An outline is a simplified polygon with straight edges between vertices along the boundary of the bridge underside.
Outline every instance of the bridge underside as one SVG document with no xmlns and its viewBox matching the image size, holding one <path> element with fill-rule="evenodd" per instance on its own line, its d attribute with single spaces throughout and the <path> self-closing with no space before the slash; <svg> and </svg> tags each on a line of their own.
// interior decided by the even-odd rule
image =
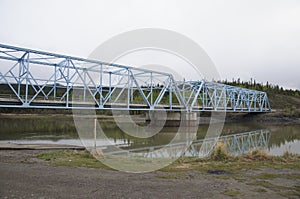
<svg viewBox="0 0 300 199">
<path fill-rule="evenodd" d="M 181 110 L 190 111 L 246 112 L 267 112 L 271 111 L 269 101 L 266 93 L 259 91 L 246 89 L 202 80 L 177 82 L 171 74 L 98 61 L 50 53 L 4 45 L 0 44 L 0 107 L 27 108 L 57 108 L 70 109 L 74 108 L 83 109 L 93 109 L 108 110 L 112 109 L 123 110 L 158 110 L 177 111 Z"/>
</svg>

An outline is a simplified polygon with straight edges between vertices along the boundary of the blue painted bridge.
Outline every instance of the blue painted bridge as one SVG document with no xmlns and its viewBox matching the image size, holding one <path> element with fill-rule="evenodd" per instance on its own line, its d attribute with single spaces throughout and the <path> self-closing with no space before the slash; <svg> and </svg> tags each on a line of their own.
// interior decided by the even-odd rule
<svg viewBox="0 0 300 199">
<path fill-rule="evenodd" d="M 160 110 L 175 111 L 182 110 L 194 112 L 200 111 L 233 112 L 270 112 L 271 110 L 269 101 L 266 93 L 264 92 L 236 87 L 203 80 L 187 81 L 175 81 L 171 74 L 98 61 L 22 48 L 0 44 L 0 107 L 25 108 L 55 108 L 70 109 L 75 107 L 79 109 L 96 109 L 103 110 L 107 109 L 126 110 Z"/>
</svg>

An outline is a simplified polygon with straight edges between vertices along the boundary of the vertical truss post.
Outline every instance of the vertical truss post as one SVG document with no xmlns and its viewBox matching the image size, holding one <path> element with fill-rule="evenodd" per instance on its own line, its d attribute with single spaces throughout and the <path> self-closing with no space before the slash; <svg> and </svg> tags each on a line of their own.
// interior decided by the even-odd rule
<svg viewBox="0 0 300 199">
<path fill-rule="evenodd" d="M 111 89 L 112 85 L 111 78 L 112 73 L 110 71 L 109 73 L 109 93 L 111 93 Z"/>
<path fill-rule="evenodd" d="M 150 109 L 153 109 L 153 74 L 151 71 L 150 76 Z"/>
<path fill-rule="evenodd" d="M 257 98 L 257 94 L 255 91 L 253 98 L 253 107 L 255 112 L 256 112 Z"/>
<path fill-rule="evenodd" d="M 66 93 L 66 107 L 69 107 L 69 89 L 70 79 L 70 75 L 69 71 L 70 73 L 69 68 L 69 60 L 67 60 L 66 63 L 68 65 L 64 66 L 67 67 L 67 71 L 66 80 L 67 84 Z"/>
<path fill-rule="evenodd" d="M 26 81 L 25 96 L 25 102 L 24 104 L 26 107 L 29 106 L 28 101 L 29 84 L 30 83 L 29 78 L 29 53 L 28 53 L 24 56 L 27 57 L 26 61 L 23 58 L 22 60 L 24 69 L 26 68 Z M 25 65 L 24 61 L 25 62 L 26 62 L 26 66 Z M 25 73 L 25 70 L 24 71 Z"/>
<path fill-rule="evenodd" d="M 259 110 L 262 111 L 262 104 L 261 100 L 262 96 L 261 98 L 262 94 L 260 92 L 259 95 Z"/>
<path fill-rule="evenodd" d="M 202 95 L 202 110 L 204 110 L 204 104 L 206 99 L 205 98 L 205 93 L 206 89 L 204 87 Z"/>
<path fill-rule="evenodd" d="M 224 95 L 223 93 L 224 97 L 223 101 L 224 111 L 228 110 L 227 109 L 227 97 L 226 93 L 227 95 L 225 86 L 223 86 L 223 91 Z"/>
<path fill-rule="evenodd" d="M 83 100 L 85 103 L 86 99 L 86 89 L 87 85 L 86 78 L 87 74 L 85 73 L 87 73 L 86 69 L 83 69 L 83 79 L 84 77 L 83 86 L 84 84 L 83 89 L 84 89 L 83 92 Z"/>
<path fill-rule="evenodd" d="M 213 97 L 214 101 L 213 105 L 214 103 L 214 110 L 216 111 L 218 107 L 217 106 L 217 89 L 215 84 L 214 88 Z"/>
<path fill-rule="evenodd" d="M 54 70 L 54 75 L 53 90 L 53 95 L 55 101 L 56 99 L 56 91 L 57 77 L 57 66 L 55 63 Z"/>
<path fill-rule="evenodd" d="M 100 103 L 99 107 L 102 108 L 103 108 L 103 66 L 101 63 L 100 68 Z"/>
<path fill-rule="evenodd" d="M 18 95 L 19 97 L 21 93 L 21 77 L 23 74 L 22 70 L 23 66 L 22 65 L 22 61 L 18 60 L 19 70 L 19 74 L 17 79 L 18 89 L 17 91 Z"/>
<path fill-rule="evenodd" d="M 127 70 L 128 78 L 127 85 L 128 83 L 127 88 L 127 107 L 129 110 L 130 104 L 130 72 L 128 68 Z"/>
<path fill-rule="evenodd" d="M 169 106 L 171 110 L 172 108 L 172 91 L 173 83 L 171 78 L 169 76 L 169 83 L 170 81 L 169 88 Z"/>
</svg>

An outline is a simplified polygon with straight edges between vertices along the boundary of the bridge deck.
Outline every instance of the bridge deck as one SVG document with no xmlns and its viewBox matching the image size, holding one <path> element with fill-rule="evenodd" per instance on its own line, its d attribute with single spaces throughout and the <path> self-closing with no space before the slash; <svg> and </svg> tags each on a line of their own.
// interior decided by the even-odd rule
<svg viewBox="0 0 300 199">
<path fill-rule="evenodd" d="M 130 104 L 128 108 L 127 103 L 107 103 L 102 107 L 98 107 L 95 102 L 83 102 L 73 101 L 66 107 L 66 101 L 54 100 L 34 100 L 30 105 L 31 108 L 52 108 L 59 109 L 61 108 L 66 109 L 70 109 L 74 108 L 79 109 L 93 109 L 97 110 L 108 109 L 106 110 L 116 109 L 116 110 L 120 109 L 128 110 L 126 109 L 135 110 L 146 110 L 151 108 L 145 104 L 139 103 L 141 104 Z M 217 110 L 214 110 L 214 107 L 193 106 L 192 111 L 215 111 L 238 112 L 257 112 L 254 108 L 240 108 L 235 109 L 230 107 L 226 107 L 226 109 L 223 107 L 217 107 Z M 24 108 L 26 108 L 18 99 L 6 98 L 0 97 L 0 107 Z M 161 110 L 178 111 L 185 110 L 185 107 L 180 105 L 172 105 L 172 107 L 165 105 L 157 105 L 153 110 Z M 269 112 L 268 108 L 261 111 L 262 112 Z"/>
</svg>

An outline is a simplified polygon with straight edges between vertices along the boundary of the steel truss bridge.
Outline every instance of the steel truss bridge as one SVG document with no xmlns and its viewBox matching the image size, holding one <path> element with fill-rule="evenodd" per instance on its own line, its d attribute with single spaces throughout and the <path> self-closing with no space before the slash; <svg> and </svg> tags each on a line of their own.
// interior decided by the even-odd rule
<svg viewBox="0 0 300 199">
<path fill-rule="evenodd" d="M 0 44 L 0 84 L 1 88 L 0 103 L 0 107 L 27 108 L 56 108 L 71 109 L 75 107 L 79 109 L 96 109 L 103 110 L 107 109 L 128 110 L 159 110 L 176 111 L 180 110 L 191 111 L 247 112 L 267 112 L 271 111 L 270 104 L 266 93 L 264 92 L 236 87 L 203 80 L 187 81 L 175 81 L 171 74 L 161 72 L 87 59 L 22 48 Z"/>
<path fill-rule="evenodd" d="M 253 131 L 230 135 L 205 139 L 201 139 L 188 142 L 181 142 L 164 145 L 140 148 L 125 150 L 114 151 L 110 151 L 104 148 L 103 151 L 106 155 L 122 155 L 138 157 L 157 158 L 174 158 L 183 156 L 196 157 L 209 157 L 218 143 L 222 143 L 223 147 L 233 156 L 240 155 L 258 149 L 267 150 L 271 134 L 271 131 L 264 129 Z"/>
</svg>

